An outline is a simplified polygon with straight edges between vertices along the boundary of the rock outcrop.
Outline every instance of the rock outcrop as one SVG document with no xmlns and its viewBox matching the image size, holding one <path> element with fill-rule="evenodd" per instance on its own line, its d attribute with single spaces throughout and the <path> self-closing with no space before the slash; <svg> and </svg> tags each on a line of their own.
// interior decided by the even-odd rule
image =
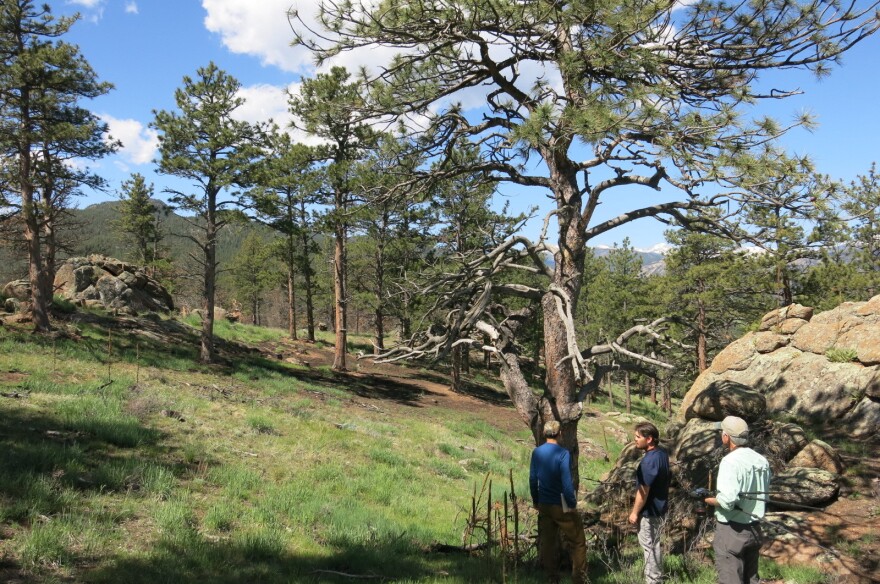
<svg viewBox="0 0 880 584">
<path fill-rule="evenodd" d="M 750 333 L 728 346 L 718 354 L 707 371 L 700 375 L 684 399 L 680 415 L 683 423 L 692 418 L 718 419 L 719 411 L 727 411 L 748 419 L 761 407 L 757 395 L 764 396 L 768 415 L 789 415 L 811 424 L 828 425 L 857 438 L 871 436 L 880 424 L 880 295 L 868 301 L 844 303 L 835 309 L 813 315 L 812 308 L 795 305 L 769 313 L 763 318 L 758 331 Z M 731 400 L 734 393 L 742 393 L 754 401 L 742 403 L 745 410 L 735 411 L 722 402 Z"/>
<path fill-rule="evenodd" d="M 70 258 L 57 270 L 54 285 L 59 294 L 72 302 L 86 306 L 98 306 L 131 315 L 147 311 L 158 312 L 166 312 L 173 309 L 173 301 L 167 290 L 157 281 L 151 278 L 139 267 L 108 257 L 96 255 L 85 257 Z"/>
<path fill-rule="evenodd" d="M 873 436 L 880 425 L 880 295 L 866 302 L 844 304 L 832 310 L 814 315 L 813 308 L 795 305 L 766 314 L 757 330 L 744 336 L 720 352 L 706 371 L 698 377 L 684 399 L 676 420 L 667 427 L 661 443 L 671 455 L 674 487 L 689 489 L 699 486 L 714 487 L 719 462 L 725 454 L 716 422 L 731 414 L 747 419 L 750 427 L 749 446 L 769 458 L 773 475 L 770 486 L 772 504 L 778 507 L 818 506 L 831 502 L 839 493 L 844 466 L 840 455 L 826 442 L 810 439 L 800 426 L 787 420 L 797 419 L 859 438 Z M 631 490 L 640 453 L 629 445 L 591 497 L 596 502 L 609 501 Z"/>
</svg>

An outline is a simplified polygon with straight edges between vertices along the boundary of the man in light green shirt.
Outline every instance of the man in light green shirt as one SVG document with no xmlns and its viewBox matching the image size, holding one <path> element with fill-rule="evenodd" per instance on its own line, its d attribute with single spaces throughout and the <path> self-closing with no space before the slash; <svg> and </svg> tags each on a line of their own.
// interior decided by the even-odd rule
<svg viewBox="0 0 880 584">
<path fill-rule="evenodd" d="M 770 468 L 767 459 L 748 447 L 749 429 L 746 421 L 734 416 L 728 416 L 716 426 L 722 431 L 721 437 L 722 445 L 729 450 L 720 463 L 716 482 L 717 496 L 705 498 L 705 503 L 715 506 L 716 530 L 713 545 L 719 584 L 759 584 L 758 557 L 762 539 L 759 524 L 764 515 L 770 478 Z"/>
</svg>

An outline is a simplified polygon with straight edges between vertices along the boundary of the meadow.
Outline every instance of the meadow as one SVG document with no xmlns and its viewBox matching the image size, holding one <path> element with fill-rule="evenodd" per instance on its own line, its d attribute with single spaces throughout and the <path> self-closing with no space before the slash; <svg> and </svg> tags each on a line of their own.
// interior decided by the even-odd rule
<svg viewBox="0 0 880 584">
<path fill-rule="evenodd" d="M 473 371 L 466 394 L 446 392 L 443 372 L 418 365 L 395 367 L 356 362 L 350 374 L 334 374 L 326 364 L 332 352 L 327 339 L 311 344 L 289 341 L 283 331 L 218 322 L 220 365 L 196 365 L 197 332 L 185 322 L 162 319 L 117 319 L 102 313 L 72 313 L 51 338 L 8 324 L 0 332 L 0 582 L 172 583 L 408 582 L 545 582 L 535 560 L 533 541 L 535 517 L 528 500 L 528 462 L 533 439 L 490 373 Z M 610 414 L 607 397 L 596 396 L 580 426 L 582 441 L 609 455 L 581 455 L 582 492 L 607 471 L 629 438 L 627 428 L 637 414 L 662 423 L 663 413 L 647 399 L 635 398 L 633 416 Z M 641 582 L 641 553 L 631 533 L 614 549 L 592 544 L 590 561 L 592 582 L 623 584 Z M 469 528 L 475 506 L 500 509 L 502 500 L 517 508 L 522 546 L 480 548 L 486 532 Z M 667 557 L 672 582 L 713 583 L 715 574 L 704 550 Z M 822 573 L 806 568 L 784 568 L 768 562 L 765 573 L 801 583 L 823 582 Z M 366 339 L 353 338 L 353 351 L 368 344 Z M 481 551 L 454 551 L 469 544 Z"/>
</svg>

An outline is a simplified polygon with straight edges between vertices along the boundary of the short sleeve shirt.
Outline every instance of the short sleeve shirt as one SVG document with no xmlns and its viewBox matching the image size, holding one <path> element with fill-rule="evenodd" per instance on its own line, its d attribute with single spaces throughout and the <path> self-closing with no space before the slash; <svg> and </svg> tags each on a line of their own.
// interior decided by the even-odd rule
<svg viewBox="0 0 880 584">
<path fill-rule="evenodd" d="M 646 503 L 641 512 L 641 516 L 656 517 L 662 516 L 666 513 L 668 506 L 668 496 L 670 479 L 669 460 L 667 452 L 659 448 L 656 448 L 647 452 L 639 464 L 637 470 L 637 486 L 645 485 L 649 487 Z"/>
</svg>

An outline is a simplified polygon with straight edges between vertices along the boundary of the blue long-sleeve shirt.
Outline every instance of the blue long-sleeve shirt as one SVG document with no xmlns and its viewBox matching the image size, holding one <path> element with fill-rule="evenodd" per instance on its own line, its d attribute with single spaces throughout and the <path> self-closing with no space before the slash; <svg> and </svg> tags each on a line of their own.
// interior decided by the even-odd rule
<svg viewBox="0 0 880 584">
<path fill-rule="evenodd" d="M 536 448 L 532 453 L 530 467 L 530 488 L 533 504 L 540 504 L 561 505 L 561 496 L 564 495 L 566 503 L 570 509 L 576 508 L 576 500 L 570 468 L 570 455 L 568 450 L 556 444 L 548 442 Z"/>
</svg>

